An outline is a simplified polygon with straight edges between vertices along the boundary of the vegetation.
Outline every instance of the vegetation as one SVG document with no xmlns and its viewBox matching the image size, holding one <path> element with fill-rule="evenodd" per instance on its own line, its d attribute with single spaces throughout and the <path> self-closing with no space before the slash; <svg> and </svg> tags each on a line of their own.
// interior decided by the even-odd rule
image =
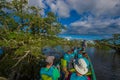
<svg viewBox="0 0 120 80">
<path fill-rule="evenodd" d="M 69 41 L 55 36 L 63 29 L 65 29 L 57 20 L 55 15 L 51 12 L 46 13 L 46 17 L 44 17 L 40 14 L 41 10 L 40 8 L 32 6 L 28 6 L 27 1 L 28 0 L 13 0 L 10 2 L 9 2 L 6 0 L 1 0 L 0 3 L 0 46 L 2 49 L 4 54 L 0 55 L 0 77 L 5 77 L 10 79 L 8 80 L 39 80 L 39 70 L 41 66 L 40 64 L 45 64 L 42 62 L 45 57 L 46 57 L 42 52 L 42 48 L 46 46 L 49 46 L 54 47 L 58 45 L 61 45 L 66 51 L 66 47 L 63 45 L 67 45 L 71 47 L 76 46 L 80 47 L 81 45 L 81 41 L 77 40 L 73 40 Z M 115 38 L 115 40 L 117 39 L 119 38 Z M 89 44 L 90 46 L 92 45 L 90 44 Z"/>
<path fill-rule="evenodd" d="M 5 52 L 1 55 L 0 56 L 0 76 L 2 76 L 10 79 L 11 80 L 24 80 L 22 79 L 28 80 L 32 80 L 39 79 L 39 70 L 41 66 L 40 65 L 41 61 L 45 58 L 45 54 L 44 56 L 41 51 L 44 46 L 55 46 L 60 44 L 62 43 L 58 41 L 63 39 L 61 39 L 56 37 L 56 33 L 57 35 L 64 27 L 58 22 L 57 21 L 56 16 L 51 12 L 47 13 L 45 18 L 40 13 L 41 9 L 38 8 L 33 6 L 28 6 L 27 4 L 27 0 L 12 0 L 11 2 L 7 2 L 7 0 L 1 0 L 0 3 L 0 46 L 3 50 Z"/>
<path fill-rule="evenodd" d="M 119 52 L 120 48 L 120 34 L 113 34 L 112 38 L 108 39 L 97 40 L 95 41 L 96 43 L 96 47 L 104 49 L 113 49 Z"/>
</svg>

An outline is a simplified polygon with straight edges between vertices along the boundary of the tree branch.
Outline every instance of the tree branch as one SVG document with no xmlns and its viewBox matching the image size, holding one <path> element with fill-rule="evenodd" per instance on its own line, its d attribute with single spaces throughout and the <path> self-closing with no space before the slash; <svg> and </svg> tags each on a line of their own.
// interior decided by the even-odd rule
<svg viewBox="0 0 120 80">
<path fill-rule="evenodd" d="M 12 68 L 16 67 L 26 56 L 30 53 L 30 49 L 29 51 L 26 51 L 26 54 L 20 58 L 14 66 L 12 66 Z"/>
</svg>

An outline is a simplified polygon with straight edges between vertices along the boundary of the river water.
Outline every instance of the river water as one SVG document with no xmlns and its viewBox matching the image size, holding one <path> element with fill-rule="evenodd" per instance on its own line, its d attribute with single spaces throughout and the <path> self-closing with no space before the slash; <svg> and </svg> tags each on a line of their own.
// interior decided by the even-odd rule
<svg viewBox="0 0 120 80">
<path fill-rule="evenodd" d="M 97 80 L 120 80 L 120 53 L 115 53 L 115 51 L 111 50 L 108 51 L 107 49 L 107 51 L 105 50 L 93 48 L 87 48 L 86 50 L 91 59 L 93 65 L 96 75 Z"/>
</svg>

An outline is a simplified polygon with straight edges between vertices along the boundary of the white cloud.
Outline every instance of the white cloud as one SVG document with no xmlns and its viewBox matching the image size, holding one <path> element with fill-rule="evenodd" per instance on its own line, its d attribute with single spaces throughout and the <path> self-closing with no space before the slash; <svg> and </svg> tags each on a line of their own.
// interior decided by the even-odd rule
<svg viewBox="0 0 120 80">
<path fill-rule="evenodd" d="M 40 7 L 41 8 L 45 8 L 46 7 L 43 1 L 45 0 L 29 0 L 28 3 L 28 5 L 33 6 Z"/>
<path fill-rule="evenodd" d="M 74 26 L 83 26 L 88 28 L 91 27 L 91 24 L 86 21 L 77 21 L 72 23 L 69 25 Z"/>
<path fill-rule="evenodd" d="M 68 3 L 71 8 L 72 9 L 76 11 L 80 14 L 85 11 L 90 10 L 93 8 L 94 4 L 94 0 L 67 0 Z"/>
<path fill-rule="evenodd" d="M 120 10 L 120 7 L 115 6 L 118 5 L 120 5 L 120 0 L 98 0 L 100 1 L 96 1 L 96 4 L 94 8 L 93 9 L 93 13 L 96 13 L 97 16 L 103 15 L 107 15 L 105 16 L 109 15 L 112 16 L 110 15 L 114 15 L 118 14 L 118 9 L 117 11 L 118 7 Z"/>
<path fill-rule="evenodd" d="M 119 15 L 120 13 L 120 0 L 67 0 L 68 4 L 69 4 L 70 8 L 76 11 L 80 14 L 81 14 L 86 11 L 90 11 L 91 12 L 95 15 L 99 17 L 100 16 L 106 15 L 106 16 L 110 15 L 109 16 Z"/>
<path fill-rule="evenodd" d="M 70 10 L 68 5 L 63 1 L 59 1 L 57 2 L 58 8 L 58 14 L 63 17 L 69 17 L 70 15 Z"/>
<path fill-rule="evenodd" d="M 55 0 L 57 1 L 53 0 L 46 0 L 46 2 L 50 7 L 52 11 L 56 14 L 57 12 L 57 15 L 61 16 L 59 17 L 64 17 L 65 18 L 70 16 L 70 8 L 68 7 L 70 7 L 66 2 L 65 4 L 64 0 Z"/>
<path fill-rule="evenodd" d="M 38 7 L 42 9 L 40 12 L 40 15 L 41 13 L 44 17 L 45 13 L 44 10 L 46 7 L 45 3 L 44 5 L 44 0 L 29 0 L 28 3 L 29 6 L 33 6 Z"/>
<path fill-rule="evenodd" d="M 116 19 L 98 19 L 93 18 L 83 21 L 79 20 L 74 22 L 69 25 L 72 27 L 70 27 L 65 31 L 62 33 L 76 34 L 107 34 L 120 33 L 119 31 L 120 29 L 120 25 L 119 21 L 120 23 L 120 18 Z"/>
<path fill-rule="evenodd" d="M 120 0 L 29 0 L 29 4 L 32 5 L 39 6 L 43 8 L 46 8 L 46 5 L 50 7 L 51 11 L 53 11 L 53 12 L 58 14 L 60 17 L 65 17 L 63 18 L 70 17 L 70 12 L 71 10 L 75 10 L 78 14 L 82 14 L 84 12 L 89 11 L 93 14 L 98 17 L 105 16 L 110 16 L 119 15 L 120 13 Z"/>
<path fill-rule="evenodd" d="M 70 26 L 67 31 L 65 31 L 63 30 L 64 33 L 68 33 L 75 34 L 73 33 L 79 34 L 86 33 L 90 34 L 88 33 L 101 33 L 99 34 L 108 33 L 112 33 L 119 32 L 120 28 L 120 18 L 118 19 L 119 18 L 115 19 L 112 19 L 113 17 L 120 16 L 120 0 L 29 0 L 31 6 L 32 5 L 37 5 L 43 8 L 47 8 L 47 6 L 49 6 L 51 11 L 58 15 L 59 17 L 66 18 L 71 17 L 70 12 L 73 10 L 77 12 L 78 14 L 82 15 L 84 15 L 79 18 L 81 19 L 82 17 L 86 19 L 82 20 L 78 20 L 71 23 L 68 25 Z M 91 12 L 89 13 L 93 16 L 85 16 L 83 13 L 85 12 Z M 114 27 L 116 28 L 113 28 Z"/>
</svg>

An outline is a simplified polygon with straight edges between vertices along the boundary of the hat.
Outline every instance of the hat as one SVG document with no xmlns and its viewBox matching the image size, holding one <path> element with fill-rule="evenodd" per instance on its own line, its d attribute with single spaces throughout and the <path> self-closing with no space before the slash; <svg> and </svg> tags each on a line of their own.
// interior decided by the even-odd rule
<svg viewBox="0 0 120 80">
<path fill-rule="evenodd" d="M 79 59 L 78 62 L 78 64 L 74 64 L 74 67 L 77 72 L 83 75 L 87 73 L 88 71 L 87 65 L 85 61 L 83 60 L 85 59 Z"/>
<path fill-rule="evenodd" d="M 54 56 L 47 56 L 46 60 L 45 61 L 49 63 L 53 63 L 53 62 L 55 58 Z"/>
</svg>

